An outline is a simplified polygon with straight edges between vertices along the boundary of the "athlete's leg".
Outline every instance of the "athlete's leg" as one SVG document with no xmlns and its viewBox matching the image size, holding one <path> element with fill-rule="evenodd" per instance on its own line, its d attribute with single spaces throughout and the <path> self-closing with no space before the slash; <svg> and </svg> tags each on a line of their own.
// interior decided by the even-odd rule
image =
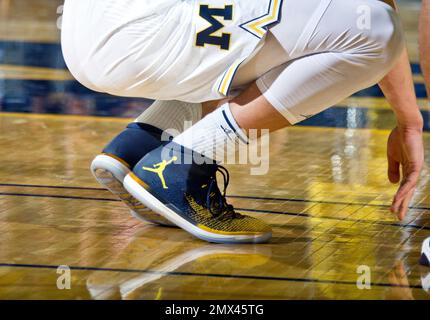
<svg viewBox="0 0 430 320">
<path fill-rule="evenodd" d="M 271 32 L 268 32 L 265 39 L 264 44 L 260 50 L 247 62 L 240 67 L 233 81 L 232 87 L 235 88 L 247 86 L 271 70 L 279 66 L 284 64 L 290 60 L 290 57 L 276 38 Z"/>
<path fill-rule="evenodd" d="M 303 24 L 303 31 L 293 38 L 286 36 L 298 26 L 289 26 L 287 18 L 271 31 L 284 50 L 288 61 L 259 78 L 258 82 L 234 99 L 209 115 L 177 137 L 167 146 L 158 148 L 147 155 L 135 166 L 134 173 L 127 176 L 124 183 L 127 190 L 142 202 L 177 225 L 200 238 L 216 242 L 265 242 L 271 235 L 270 227 L 260 221 L 247 217 L 238 216 L 226 201 L 216 184 L 216 173 L 219 167 L 213 160 L 223 161 L 224 157 L 218 159 L 218 150 L 227 146 L 227 153 L 236 151 L 235 145 L 249 140 L 244 129 L 260 128 L 274 130 L 299 121 L 307 115 L 319 112 L 356 91 L 377 82 L 391 68 L 402 48 L 402 39 L 397 19 L 391 9 L 377 1 L 371 0 L 366 1 L 352 0 L 347 3 L 341 0 L 325 1 L 303 1 L 316 4 L 319 10 Z M 374 29 L 357 31 L 356 15 L 358 5 L 368 5 Z M 173 159 L 181 160 L 163 168 L 163 177 L 169 188 L 164 188 L 160 177 L 144 169 Z M 301 2 L 291 1 L 284 6 L 284 10 L 293 4 L 294 14 L 306 16 L 310 12 L 297 10 Z M 194 157 L 191 163 L 187 162 L 190 154 L 200 156 L 200 160 L 206 160 L 200 165 Z M 224 180 L 228 185 L 228 175 L 224 172 Z"/>
<path fill-rule="evenodd" d="M 320 112 L 356 92 L 378 82 L 390 69 L 403 49 L 402 34 L 398 18 L 390 7 L 378 1 L 349 1 L 333 0 L 324 10 L 324 15 L 314 15 L 318 18 L 313 23 L 312 19 L 301 30 L 294 24 L 290 25 L 287 14 L 295 8 L 289 8 L 288 3 L 284 6 L 284 17 L 281 23 L 271 29 L 271 33 L 282 46 L 285 52 L 283 56 L 292 60 L 268 72 L 258 79 L 257 83 L 229 103 L 231 113 L 238 127 L 233 130 L 240 133 L 237 141 L 244 140 L 240 129 L 263 129 L 276 130 L 290 124 L 294 124 Z M 228 144 L 235 140 L 230 137 L 219 138 L 225 125 L 222 112 L 216 112 L 173 140 L 176 142 L 199 153 L 210 154 L 223 144 Z M 371 28 L 357 28 L 357 10 L 358 6 L 367 6 L 369 10 Z M 205 132 L 204 139 L 198 132 Z M 227 122 L 235 124 L 230 118 Z M 315 1 L 320 4 L 326 1 Z M 293 13 L 300 15 L 297 10 Z M 298 33 L 293 35 L 294 30 Z"/>
<path fill-rule="evenodd" d="M 198 122 L 202 117 L 202 104 L 194 103 L 188 103 L 177 101 L 155 101 L 152 105 L 135 120 L 135 122 L 149 124 L 163 131 L 168 131 L 173 137 L 184 131 L 184 126 Z"/>
<path fill-rule="evenodd" d="M 422 69 L 429 99 L 430 99 L 430 32 L 429 34 L 430 26 L 430 0 L 423 0 L 422 5 L 420 23 L 420 57 Z"/>
</svg>

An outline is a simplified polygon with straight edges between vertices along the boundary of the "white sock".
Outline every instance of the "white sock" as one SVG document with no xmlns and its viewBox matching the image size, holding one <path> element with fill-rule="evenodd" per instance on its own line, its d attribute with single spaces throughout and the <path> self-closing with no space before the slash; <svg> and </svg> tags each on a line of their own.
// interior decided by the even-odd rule
<svg viewBox="0 0 430 320">
<path fill-rule="evenodd" d="M 136 122 L 148 124 L 167 132 L 173 136 L 177 136 L 178 135 L 191 125 L 197 123 L 202 117 L 202 104 L 198 103 L 189 103 L 178 101 L 156 101 L 134 121 Z"/>
<path fill-rule="evenodd" d="M 192 150 L 197 153 L 219 162 L 223 162 L 225 158 L 235 154 L 239 147 L 248 144 L 248 138 L 244 131 L 239 127 L 230 110 L 228 102 L 221 107 L 204 118 L 196 124 L 175 138 L 173 142 Z"/>
</svg>

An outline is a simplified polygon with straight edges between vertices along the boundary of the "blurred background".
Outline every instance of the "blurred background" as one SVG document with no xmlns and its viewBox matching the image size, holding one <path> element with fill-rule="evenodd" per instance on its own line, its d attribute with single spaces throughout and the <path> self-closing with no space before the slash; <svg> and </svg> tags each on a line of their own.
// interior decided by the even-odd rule
<svg viewBox="0 0 430 320">
<path fill-rule="evenodd" d="M 60 43 L 63 0 L 0 0 L 0 112 L 21 112 L 126 117 L 134 117 L 145 109 L 152 102 L 145 99 L 137 99 L 123 98 L 92 92 L 75 81 L 68 71 L 62 56 Z M 367 127 L 387 129 L 394 125 L 394 118 L 377 85 L 358 93 L 331 109 L 301 124 L 307 126 L 341 127 L 346 128 L 362 128 Z M 423 112 L 426 130 L 430 130 L 429 106 L 420 72 L 417 50 L 418 46 L 417 25 L 420 4 L 418 0 L 399 1 L 402 18 L 408 34 L 408 41 L 419 103 Z"/>
<path fill-rule="evenodd" d="M 142 111 L 151 102 L 144 99 L 131 99 L 119 98 L 90 91 L 75 81 L 68 71 L 62 56 L 60 42 L 61 30 L 61 19 L 64 1 L 56 0 L 0 0 L 0 112 L 24 112 L 108 116 L 132 117 Z"/>
</svg>

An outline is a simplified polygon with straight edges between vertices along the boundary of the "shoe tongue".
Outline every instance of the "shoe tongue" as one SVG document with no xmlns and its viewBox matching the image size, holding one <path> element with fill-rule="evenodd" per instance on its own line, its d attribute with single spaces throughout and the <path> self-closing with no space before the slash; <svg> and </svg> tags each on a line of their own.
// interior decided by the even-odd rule
<svg viewBox="0 0 430 320">
<path fill-rule="evenodd" d="M 222 196 L 221 192 L 217 184 L 216 177 L 217 165 L 213 164 L 200 164 L 202 165 L 193 164 L 189 171 L 188 189 L 195 196 L 195 200 L 200 204 L 206 207 L 208 198 L 209 198 L 211 207 L 212 206 L 219 203 Z"/>
<path fill-rule="evenodd" d="M 216 173 L 218 168 L 218 165 L 213 163 L 207 163 L 199 164 L 193 163 L 190 167 L 189 172 L 191 176 L 195 176 L 204 181 L 205 180 L 206 180 L 208 184 L 210 181 L 216 177 Z"/>
</svg>

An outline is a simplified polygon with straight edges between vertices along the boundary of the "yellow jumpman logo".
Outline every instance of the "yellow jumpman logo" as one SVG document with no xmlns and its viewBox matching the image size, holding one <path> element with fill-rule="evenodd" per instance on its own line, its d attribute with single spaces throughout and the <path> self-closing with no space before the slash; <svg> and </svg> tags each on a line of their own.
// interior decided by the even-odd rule
<svg viewBox="0 0 430 320">
<path fill-rule="evenodd" d="M 158 174 L 159 177 L 162 183 L 164 189 L 168 189 L 167 185 L 166 184 L 165 179 L 163 174 L 166 167 L 176 161 L 178 159 L 175 155 L 170 161 L 163 160 L 161 163 L 155 164 L 152 166 L 155 168 L 142 167 L 142 169 Z"/>
</svg>

